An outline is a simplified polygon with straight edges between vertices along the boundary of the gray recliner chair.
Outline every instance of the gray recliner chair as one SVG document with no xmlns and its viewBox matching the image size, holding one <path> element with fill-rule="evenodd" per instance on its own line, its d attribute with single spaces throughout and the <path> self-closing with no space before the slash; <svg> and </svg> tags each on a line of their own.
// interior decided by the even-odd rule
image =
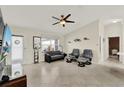
<svg viewBox="0 0 124 93">
<path fill-rule="evenodd" d="M 78 58 L 80 54 L 79 49 L 73 49 L 72 53 L 68 55 L 73 56 L 76 58 Z"/>
<path fill-rule="evenodd" d="M 73 49 L 72 53 L 67 56 L 66 58 L 66 62 L 71 63 L 73 59 L 74 60 L 77 61 L 77 59 L 80 55 L 79 49 Z"/>
<path fill-rule="evenodd" d="M 79 64 L 78 65 L 78 66 L 83 67 L 86 65 L 84 64 L 89 65 L 90 65 L 92 60 L 93 54 L 91 49 L 86 49 L 83 51 L 83 55 L 82 53 L 77 60 Z"/>
</svg>

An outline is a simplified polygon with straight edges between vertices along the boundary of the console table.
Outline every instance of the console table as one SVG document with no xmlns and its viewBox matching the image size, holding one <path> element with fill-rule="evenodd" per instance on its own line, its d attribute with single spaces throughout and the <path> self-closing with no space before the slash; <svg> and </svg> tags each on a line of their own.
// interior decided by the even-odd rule
<svg viewBox="0 0 124 93">
<path fill-rule="evenodd" d="M 0 87 L 27 87 L 27 79 L 26 75 L 20 77 L 7 81 L 9 82 L 1 83 L 0 82 Z"/>
</svg>

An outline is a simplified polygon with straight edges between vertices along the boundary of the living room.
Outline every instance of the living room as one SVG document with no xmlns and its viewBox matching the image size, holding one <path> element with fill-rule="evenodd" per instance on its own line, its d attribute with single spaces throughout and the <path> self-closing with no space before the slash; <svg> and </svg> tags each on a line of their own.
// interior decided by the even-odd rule
<svg viewBox="0 0 124 93">
<path fill-rule="evenodd" d="M 14 78 L 23 75 L 27 75 L 27 86 L 30 87 L 56 87 L 54 86 L 61 87 L 69 87 L 76 86 L 74 87 L 95 86 L 124 86 L 123 76 L 124 77 L 123 69 L 124 71 L 124 47 L 123 49 L 124 44 L 123 40 L 124 34 L 123 28 L 124 26 L 123 19 L 124 13 L 123 15 L 124 6 L 82 6 L 77 5 L 73 6 L 66 5 L 52 6 L 48 5 L 44 6 L 24 6 L 0 6 L 4 23 L 11 29 L 12 37 L 12 51 L 7 54 L 6 65 L 12 66 L 12 68 L 5 68 L 10 70 L 13 77 L 14 72 L 16 74 Z M 108 37 L 119 37 L 120 41 L 119 42 L 119 49 L 113 48 L 111 50 L 112 59 L 115 57 L 119 57 L 119 60 L 114 61 L 109 59 Z M 86 54 L 84 53 L 86 49 Z M 21 44 L 20 46 L 17 44 Z M 89 57 L 83 57 L 88 56 Z"/>
</svg>

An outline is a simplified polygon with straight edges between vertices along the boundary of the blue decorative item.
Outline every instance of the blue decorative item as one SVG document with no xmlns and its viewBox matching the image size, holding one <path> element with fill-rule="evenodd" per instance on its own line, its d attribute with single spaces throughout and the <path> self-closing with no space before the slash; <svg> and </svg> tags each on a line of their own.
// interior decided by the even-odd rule
<svg viewBox="0 0 124 93">
<path fill-rule="evenodd" d="M 1 57 L 0 61 L 1 61 L 7 57 L 5 56 L 9 55 L 7 54 L 10 53 L 11 49 L 11 38 L 12 34 L 10 29 L 8 25 L 6 25 L 3 33 L 3 39 L 2 44 Z"/>
</svg>

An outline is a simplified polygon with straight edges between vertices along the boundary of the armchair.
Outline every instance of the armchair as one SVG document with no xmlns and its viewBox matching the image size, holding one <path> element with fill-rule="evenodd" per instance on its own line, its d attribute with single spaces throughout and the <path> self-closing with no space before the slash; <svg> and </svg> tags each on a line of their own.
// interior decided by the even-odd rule
<svg viewBox="0 0 124 93">
<path fill-rule="evenodd" d="M 90 65 L 92 60 L 93 54 L 91 49 L 86 49 L 83 51 L 83 55 L 82 53 L 79 58 L 77 60 L 79 64 L 77 65 L 83 67 L 86 65 L 84 64 L 89 65 Z"/>
<path fill-rule="evenodd" d="M 76 58 L 78 58 L 80 54 L 79 49 L 73 49 L 72 53 L 68 55 L 75 57 Z"/>
</svg>

